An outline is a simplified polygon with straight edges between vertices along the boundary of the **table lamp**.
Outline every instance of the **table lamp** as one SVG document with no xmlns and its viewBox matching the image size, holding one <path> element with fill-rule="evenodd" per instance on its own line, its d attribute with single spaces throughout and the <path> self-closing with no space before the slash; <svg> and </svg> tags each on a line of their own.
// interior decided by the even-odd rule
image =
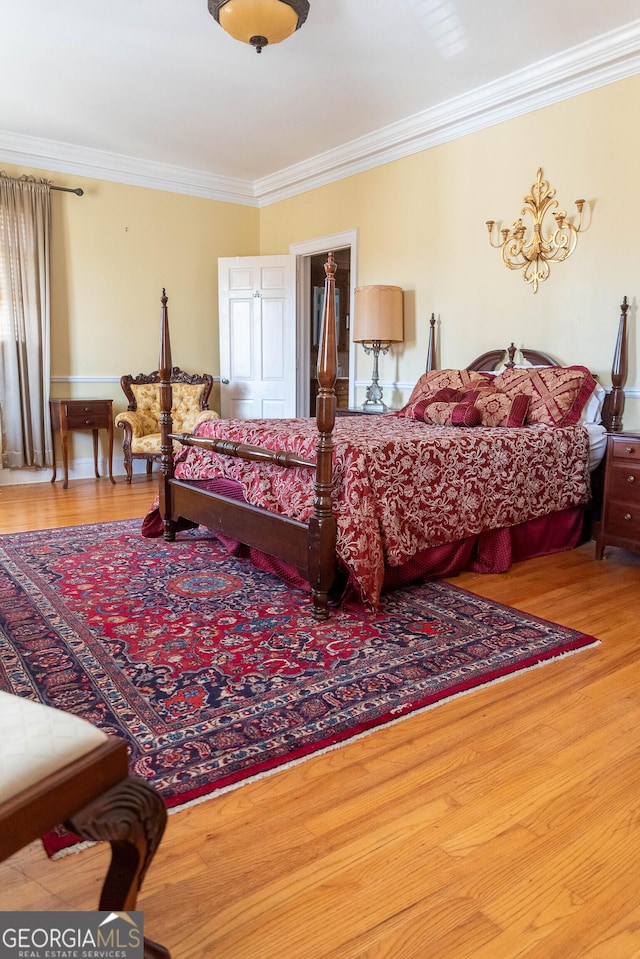
<svg viewBox="0 0 640 959">
<path fill-rule="evenodd" d="M 385 413 L 388 409 L 382 399 L 383 391 L 378 382 L 378 359 L 380 353 L 386 354 L 393 342 L 403 342 L 403 291 L 401 287 L 393 286 L 372 285 L 355 288 L 354 300 L 353 341 L 362 343 L 366 354 L 373 353 L 374 361 L 371 384 L 367 387 L 366 400 L 362 407 L 363 411 L 373 413 Z"/>
</svg>

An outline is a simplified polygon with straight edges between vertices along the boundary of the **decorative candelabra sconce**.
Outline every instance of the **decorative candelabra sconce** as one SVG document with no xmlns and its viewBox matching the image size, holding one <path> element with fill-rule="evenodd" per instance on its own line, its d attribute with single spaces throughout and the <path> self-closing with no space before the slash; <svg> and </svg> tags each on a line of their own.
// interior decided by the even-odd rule
<svg viewBox="0 0 640 959">
<path fill-rule="evenodd" d="M 582 223 L 582 213 L 585 201 L 581 199 L 575 201 L 578 212 L 577 226 L 567 220 L 567 210 L 554 210 L 559 204 L 555 198 L 556 190 L 549 187 L 548 181 L 542 178 L 543 171 L 539 167 L 536 181 L 532 186 L 530 194 L 523 197 L 525 205 L 521 211 L 521 217 L 515 220 L 510 230 L 505 228 L 501 230 L 502 242 L 493 243 L 494 220 L 486 221 L 491 246 L 501 250 L 503 263 L 510 270 L 523 270 L 523 279 L 537 292 L 539 283 L 547 279 L 550 272 L 550 264 L 564 261 L 574 252 Z M 544 236 L 544 221 L 547 214 L 555 219 L 555 226 Z M 532 217 L 533 222 L 529 231 L 521 219 L 528 214 Z"/>
</svg>

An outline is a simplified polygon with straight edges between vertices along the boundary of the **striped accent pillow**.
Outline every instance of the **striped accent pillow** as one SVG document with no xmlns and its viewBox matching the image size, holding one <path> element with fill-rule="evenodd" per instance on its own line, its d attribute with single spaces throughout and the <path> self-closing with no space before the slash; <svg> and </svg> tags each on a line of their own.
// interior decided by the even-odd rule
<svg viewBox="0 0 640 959">
<path fill-rule="evenodd" d="M 474 427 L 482 424 L 482 416 L 480 410 L 470 402 L 432 402 L 424 404 L 422 415 L 422 420 L 426 423 L 433 425 Z M 416 406 L 423 406 L 423 404 L 416 404 Z"/>
</svg>

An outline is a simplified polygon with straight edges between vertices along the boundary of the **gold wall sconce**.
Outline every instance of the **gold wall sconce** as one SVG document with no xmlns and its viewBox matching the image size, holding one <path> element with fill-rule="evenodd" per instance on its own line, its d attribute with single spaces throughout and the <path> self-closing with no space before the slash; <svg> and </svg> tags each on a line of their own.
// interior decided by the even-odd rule
<svg viewBox="0 0 640 959">
<path fill-rule="evenodd" d="M 502 260 L 509 270 L 524 270 L 523 279 L 537 292 L 538 284 L 548 278 L 550 271 L 550 264 L 564 261 L 574 252 L 582 223 L 582 211 L 586 200 L 580 199 L 575 201 L 579 216 L 577 226 L 567 220 L 566 210 L 554 210 L 559 204 L 555 198 L 556 190 L 549 187 L 548 181 L 542 178 L 543 171 L 539 167 L 536 181 L 532 186 L 530 194 L 523 197 L 524 206 L 519 219 L 515 220 L 510 230 L 505 228 L 501 230 L 502 242 L 493 243 L 494 220 L 486 221 L 491 246 L 502 251 Z M 555 227 L 545 236 L 543 232 L 545 218 L 548 214 L 555 219 Z M 532 217 L 533 222 L 528 230 L 522 218 L 528 214 Z"/>
</svg>

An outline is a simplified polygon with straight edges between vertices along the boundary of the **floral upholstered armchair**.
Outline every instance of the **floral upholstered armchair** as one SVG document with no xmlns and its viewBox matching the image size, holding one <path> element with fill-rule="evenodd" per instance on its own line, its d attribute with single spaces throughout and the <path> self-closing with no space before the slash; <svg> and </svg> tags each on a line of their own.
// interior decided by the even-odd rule
<svg viewBox="0 0 640 959">
<path fill-rule="evenodd" d="M 124 430 L 123 443 L 124 464 L 128 483 L 132 480 L 132 459 L 144 459 L 147 464 L 147 473 L 151 473 L 153 461 L 160 459 L 161 448 L 159 384 L 160 378 L 158 370 L 150 374 L 126 375 L 121 377 L 120 383 L 128 402 L 128 411 L 117 414 L 115 420 L 116 426 Z M 171 371 L 172 395 L 172 429 L 174 433 L 191 433 L 199 423 L 220 416 L 217 412 L 208 409 L 208 402 L 214 379 L 210 374 L 189 374 L 174 366 Z"/>
</svg>

